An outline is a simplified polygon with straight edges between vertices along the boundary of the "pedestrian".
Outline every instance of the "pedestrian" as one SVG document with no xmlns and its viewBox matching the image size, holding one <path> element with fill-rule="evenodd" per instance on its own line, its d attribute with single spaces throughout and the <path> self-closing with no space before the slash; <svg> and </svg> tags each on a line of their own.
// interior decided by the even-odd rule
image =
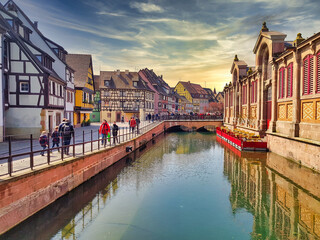
<svg viewBox="0 0 320 240">
<path fill-rule="evenodd" d="M 135 121 L 136 121 L 137 133 L 138 135 L 139 133 L 139 129 L 140 119 L 137 117 Z"/>
<path fill-rule="evenodd" d="M 61 123 L 60 123 L 58 127 L 58 131 L 60 134 L 61 137 L 62 129 L 64 125 L 67 121 L 66 117 L 65 119 L 64 117 Z"/>
<path fill-rule="evenodd" d="M 56 126 L 54 131 L 51 135 L 52 141 L 52 148 L 56 147 L 54 146 L 58 147 L 58 152 L 60 152 L 59 146 L 60 142 L 60 139 L 59 126 Z"/>
<path fill-rule="evenodd" d="M 152 124 L 154 121 L 155 115 L 153 113 L 152 116 Z"/>
<path fill-rule="evenodd" d="M 116 142 L 119 143 L 119 141 L 117 137 L 118 132 L 119 128 L 116 123 L 116 122 L 115 120 L 112 128 L 113 142 L 115 146 Z"/>
<path fill-rule="evenodd" d="M 62 136 L 62 140 L 63 150 L 66 155 L 69 155 L 69 147 L 71 140 L 72 137 L 74 137 L 74 129 L 71 123 L 67 118 L 66 121 L 64 125 L 62 126 L 62 130 L 61 132 Z"/>
<path fill-rule="evenodd" d="M 124 123 L 124 116 L 122 116 L 121 119 L 121 123 Z"/>
<path fill-rule="evenodd" d="M 48 145 L 48 138 L 46 134 L 46 131 L 42 131 L 42 132 L 39 138 L 39 143 L 42 148 L 42 150 L 40 154 L 42 155 L 40 156 L 44 156 L 44 151 Z"/>
<path fill-rule="evenodd" d="M 107 124 L 107 120 L 104 119 L 102 124 L 101 125 L 99 129 L 99 133 L 102 137 L 102 145 L 104 145 L 104 147 L 107 143 L 107 139 L 108 135 L 110 132 L 110 127 L 108 123 Z"/>
<path fill-rule="evenodd" d="M 130 125 L 132 132 L 133 133 L 136 126 L 136 122 L 133 116 L 130 121 Z"/>
<path fill-rule="evenodd" d="M 151 117 L 151 113 L 149 113 L 148 116 L 149 123 L 150 123 Z"/>
</svg>

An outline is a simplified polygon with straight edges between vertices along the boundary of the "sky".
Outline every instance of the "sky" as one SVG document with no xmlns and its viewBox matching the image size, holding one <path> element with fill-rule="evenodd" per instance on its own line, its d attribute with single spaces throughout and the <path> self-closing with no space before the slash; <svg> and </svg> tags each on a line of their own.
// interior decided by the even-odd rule
<svg viewBox="0 0 320 240">
<path fill-rule="evenodd" d="M 40 30 L 44 35 L 62 46 L 70 53 L 76 53 L 93 54 L 94 75 L 99 75 L 100 70 L 112 71 L 117 69 L 135 71 L 145 68 L 153 69 L 157 75 L 163 75 L 164 80 L 173 87 L 180 81 L 190 81 L 199 84 L 203 87 L 215 88 L 219 91 L 223 90 L 224 85 L 231 80 L 230 70 L 235 54 L 250 65 L 254 66 L 253 48 L 259 34 L 262 22 L 266 21 L 269 30 L 278 31 L 287 34 L 286 40 L 293 40 L 300 31 L 305 39 L 320 30 L 320 19 L 317 14 L 320 7 L 320 0 L 144 0 L 23 0 L 14 0 L 32 21 L 38 21 Z"/>
</svg>

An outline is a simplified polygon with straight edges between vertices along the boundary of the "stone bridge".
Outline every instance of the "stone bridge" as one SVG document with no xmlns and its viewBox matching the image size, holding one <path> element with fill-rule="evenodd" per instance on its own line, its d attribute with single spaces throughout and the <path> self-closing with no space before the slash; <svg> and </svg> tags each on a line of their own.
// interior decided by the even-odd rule
<svg viewBox="0 0 320 240">
<path fill-rule="evenodd" d="M 217 127 L 221 127 L 223 124 L 223 122 L 224 121 L 216 119 L 218 120 L 168 120 L 164 122 L 164 126 L 166 130 L 171 130 L 169 129 L 180 127 L 182 130 L 187 131 L 196 131 L 201 129 L 205 129 L 208 131 L 215 131 L 216 126 Z"/>
</svg>

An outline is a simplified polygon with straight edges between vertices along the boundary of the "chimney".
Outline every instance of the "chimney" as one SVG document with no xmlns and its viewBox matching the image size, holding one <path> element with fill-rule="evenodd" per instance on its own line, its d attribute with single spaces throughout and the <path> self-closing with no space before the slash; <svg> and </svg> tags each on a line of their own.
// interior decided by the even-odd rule
<svg viewBox="0 0 320 240">
<path fill-rule="evenodd" d="M 117 71 L 117 75 L 120 75 L 120 70 L 118 69 Z"/>
<path fill-rule="evenodd" d="M 302 34 L 300 33 L 298 33 L 295 41 L 294 42 L 294 46 L 297 47 L 301 42 L 305 40 L 302 36 Z"/>
<path fill-rule="evenodd" d="M 129 75 L 127 74 L 129 74 L 129 70 L 125 70 L 125 74 Z"/>
<path fill-rule="evenodd" d="M 34 25 L 37 30 L 38 28 L 38 21 L 34 21 Z"/>
</svg>

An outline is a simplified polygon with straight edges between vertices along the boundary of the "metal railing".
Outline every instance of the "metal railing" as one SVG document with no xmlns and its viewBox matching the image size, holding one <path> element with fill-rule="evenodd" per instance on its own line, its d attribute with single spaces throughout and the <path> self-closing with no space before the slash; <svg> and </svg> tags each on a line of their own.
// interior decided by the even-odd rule
<svg viewBox="0 0 320 240">
<path fill-rule="evenodd" d="M 110 136 L 104 139 L 102 139 L 99 133 L 98 128 L 87 131 L 76 132 L 72 137 L 69 145 L 63 145 L 63 138 L 58 147 L 50 147 L 52 143 L 50 136 L 47 136 L 48 142 L 48 148 L 42 149 L 37 138 L 30 134 L 28 139 L 18 140 L 14 141 L 15 136 L 6 136 L 6 142 L 0 144 L 6 144 L 7 151 L 2 151 L 0 154 L 0 176 L 4 176 L 7 175 L 12 176 L 12 174 L 17 172 L 30 169 L 33 170 L 35 167 L 49 165 L 52 163 L 74 157 L 80 157 L 89 152 L 109 148 L 130 140 L 140 135 L 145 133 L 154 127 L 159 123 L 165 120 L 185 121 L 212 120 L 222 121 L 221 116 L 205 116 L 175 115 L 170 116 L 162 116 L 157 119 L 144 121 L 132 130 L 129 126 L 125 127 L 119 127 L 118 134 L 115 136 L 112 135 L 112 125 L 111 127 Z M 16 149 L 13 149 L 14 143 L 16 143 Z M 67 155 L 65 152 L 66 148 L 69 150 Z M 44 157 L 42 154 L 43 152 L 47 154 Z"/>
</svg>

